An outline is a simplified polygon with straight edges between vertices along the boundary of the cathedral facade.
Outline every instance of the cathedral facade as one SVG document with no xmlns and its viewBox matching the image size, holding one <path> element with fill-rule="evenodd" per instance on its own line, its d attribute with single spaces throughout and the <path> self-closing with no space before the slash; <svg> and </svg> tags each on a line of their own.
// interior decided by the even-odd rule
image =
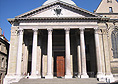
<svg viewBox="0 0 118 84">
<path fill-rule="evenodd" d="M 15 17 L 16 18 L 8 19 L 8 21 L 12 24 L 11 31 L 10 50 L 9 54 L 8 67 L 8 71 L 6 76 L 4 80 L 4 84 L 12 83 L 13 82 L 17 82 L 21 79 L 24 78 L 35 79 L 42 78 L 49 79 L 53 79 L 54 77 L 58 78 L 59 77 L 67 79 L 76 78 L 96 78 L 100 81 L 104 81 L 108 80 L 112 82 L 116 81 L 118 76 L 118 2 L 115 0 L 102 0 L 100 4 L 97 9 L 93 13 L 78 7 L 72 0 L 64 0 L 66 1 L 58 0 L 48 0 L 40 7 L 35 9 Z"/>
</svg>

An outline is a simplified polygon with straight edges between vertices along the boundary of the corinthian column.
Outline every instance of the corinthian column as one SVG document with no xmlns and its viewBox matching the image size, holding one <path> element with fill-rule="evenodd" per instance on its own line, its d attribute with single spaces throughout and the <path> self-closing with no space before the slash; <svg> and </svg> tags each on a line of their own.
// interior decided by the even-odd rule
<svg viewBox="0 0 118 84">
<path fill-rule="evenodd" d="M 47 74 L 45 78 L 48 79 L 52 79 L 53 78 L 52 69 L 52 29 L 47 29 L 48 31 L 48 45 L 47 49 L 48 47 L 47 52 Z"/>
<path fill-rule="evenodd" d="M 31 74 L 30 78 L 37 78 L 38 77 L 36 73 L 37 72 L 36 69 L 37 64 L 36 66 L 37 62 L 37 39 L 38 29 L 33 29 L 33 40 L 32 53 L 32 63 Z"/>
<path fill-rule="evenodd" d="M 16 74 L 17 76 L 21 76 L 21 65 L 22 53 L 22 49 L 23 37 L 23 29 L 20 29 L 19 31 L 19 35 L 18 46 L 17 59 L 16 72 Z"/>
<path fill-rule="evenodd" d="M 66 47 L 65 45 L 66 53 L 66 73 L 65 78 L 72 78 L 71 69 L 71 62 L 70 49 L 70 35 L 69 34 L 70 30 L 71 29 L 67 28 L 65 30 L 65 34 L 66 42 L 65 40 Z"/>
<path fill-rule="evenodd" d="M 80 28 L 80 43 L 81 57 L 81 67 L 82 69 L 81 78 L 89 78 L 87 74 L 86 63 L 86 58 L 85 49 L 85 45 L 84 32 L 84 28 Z"/>
<path fill-rule="evenodd" d="M 103 76 L 102 69 L 102 65 L 101 62 L 102 64 L 101 59 L 101 54 L 100 50 L 99 37 L 98 30 L 99 32 L 98 28 L 95 28 L 95 40 L 96 52 L 97 64 L 97 72 L 98 70 L 97 74 L 97 78 L 102 78 Z"/>
</svg>

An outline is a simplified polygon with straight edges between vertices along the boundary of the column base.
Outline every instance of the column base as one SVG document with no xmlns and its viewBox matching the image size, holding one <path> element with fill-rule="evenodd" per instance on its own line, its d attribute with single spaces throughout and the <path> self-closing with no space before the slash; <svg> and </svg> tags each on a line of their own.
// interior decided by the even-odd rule
<svg viewBox="0 0 118 84">
<path fill-rule="evenodd" d="M 111 82 L 115 82 L 115 80 L 112 74 L 108 75 L 106 75 L 106 82 L 111 83 Z"/>
<path fill-rule="evenodd" d="M 3 84 L 10 84 L 14 82 L 19 82 L 20 80 L 21 79 L 25 76 L 17 75 L 6 75 L 3 81 Z"/>
<path fill-rule="evenodd" d="M 97 73 L 96 78 L 97 76 L 98 81 L 101 81 L 106 82 L 106 76 L 105 75 L 101 73 Z"/>
<path fill-rule="evenodd" d="M 78 78 L 81 78 L 81 76 L 82 75 L 78 74 Z"/>
<path fill-rule="evenodd" d="M 45 79 L 53 79 L 53 75 L 47 75 L 46 74 Z"/>
<path fill-rule="evenodd" d="M 97 73 L 97 76 L 95 77 L 100 78 L 105 78 L 105 75 L 102 73 Z"/>
<path fill-rule="evenodd" d="M 72 77 L 72 75 L 65 75 L 65 79 L 71 79 Z"/>
<path fill-rule="evenodd" d="M 32 75 L 28 77 L 30 78 L 28 79 L 37 79 L 42 77 L 37 75 Z"/>
<path fill-rule="evenodd" d="M 99 81 L 103 81 L 108 83 L 115 82 L 114 78 L 112 74 L 108 75 L 101 74 L 97 74 L 97 77 Z"/>
<path fill-rule="evenodd" d="M 90 77 L 86 74 L 82 74 L 81 77 L 82 78 L 88 78 Z"/>
</svg>

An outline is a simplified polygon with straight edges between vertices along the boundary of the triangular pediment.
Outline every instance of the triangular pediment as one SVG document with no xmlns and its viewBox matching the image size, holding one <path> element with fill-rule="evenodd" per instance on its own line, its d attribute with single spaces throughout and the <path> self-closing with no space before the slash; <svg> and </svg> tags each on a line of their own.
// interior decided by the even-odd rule
<svg viewBox="0 0 118 84">
<path fill-rule="evenodd" d="M 80 8 L 76 6 L 70 4 L 60 1 L 55 1 L 55 2 L 45 5 L 42 6 L 33 10 L 18 16 L 15 18 L 25 18 L 40 17 L 100 17 L 98 15 L 88 11 Z"/>
</svg>

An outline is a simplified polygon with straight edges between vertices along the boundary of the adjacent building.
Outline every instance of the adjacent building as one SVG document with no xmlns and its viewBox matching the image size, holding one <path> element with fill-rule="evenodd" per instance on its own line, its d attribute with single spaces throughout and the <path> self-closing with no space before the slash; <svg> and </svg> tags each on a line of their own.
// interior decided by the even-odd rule
<svg viewBox="0 0 118 84">
<path fill-rule="evenodd" d="M 88 78 L 92 77 L 94 78 L 98 78 L 99 81 L 104 81 L 109 80 L 112 82 L 116 81 L 118 76 L 118 4 L 117 0 L 102 0 L 100 4 L 97 9 L 93 13 L 83 9 L 79 7 L 71 0 L 48 0 L 40 7 L 35 9 L 15 17 L 16 18 L 8 19 L 12 26 L 11 29 L 10 51 L 9 55 L 8 70 L 7 74 L 4 80 L 4 84 L 12 83 L 13 82 L 17 82 L 21 79 L 27 77 L 28 75 L 30 79 L 37 79 L 39 78 L 52 79 L 55 77 L 60 77 L 64 78 L 69 79 L 76 77 L 81 78 Z"/>
<path fill-rule="evenodd" d="M 3 84 L 3 78 L 5 77 L 7 70 L 7 62 L 9 50 L 9 44 L 7 39 L 6 39 L 4 35 L 2 35 L 2 30 L 0 27 L 0 84 Z"/>
</svg>

